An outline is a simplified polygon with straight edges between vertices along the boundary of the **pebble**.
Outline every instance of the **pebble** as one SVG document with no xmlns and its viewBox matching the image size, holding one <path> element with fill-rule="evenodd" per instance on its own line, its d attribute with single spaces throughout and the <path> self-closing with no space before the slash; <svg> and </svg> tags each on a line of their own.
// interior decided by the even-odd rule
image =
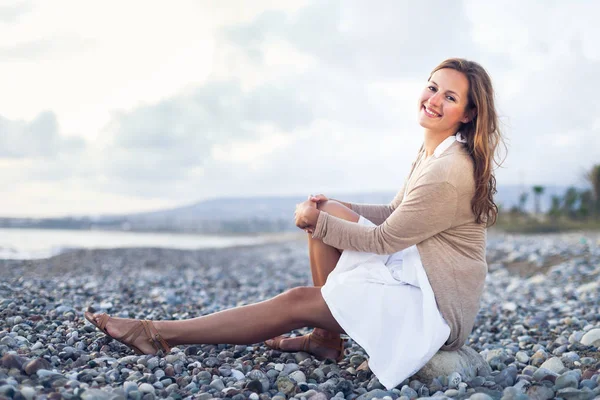
<svg viewBox="0 0 600 400">
<path fill-rule="evenodd" d="M 600 329 L 591 329 L 586 333 L 582 336 L 581 341 L 580 339 L 581 344 L 588 346 L 600 347 Z"/>
<path fill-rule="evenodd" d="M 306 377 L 304 373 L 302 371 L 298 370 L 299 371 L 295 371 L 288 375 L 290 379 L 292 379 L 297 383 L 302 383 L 306 382 Z"/>
<path fill-rule="evenodd" d="M 141 383 L 138 388 L 139 392 L 144 393 L 155 393 L 155 388 L 151 385 L 147 383 Z"/>
<path fill-rule="evenodd" d="M 518 361 L 525 364 L 529 362 L 530 358 L 525 351 L 518 351 L 515 356 L 515 357 L 517 360 Z"/>
<path fill-rule="evenodd" d="M 544 368 L 558 374 L 562 373 L 565 368 L 565 367 L 560 358 L 556 357 L 552 357 L 544 362 L 540 367 L 540 368 Z"/>
</svg>

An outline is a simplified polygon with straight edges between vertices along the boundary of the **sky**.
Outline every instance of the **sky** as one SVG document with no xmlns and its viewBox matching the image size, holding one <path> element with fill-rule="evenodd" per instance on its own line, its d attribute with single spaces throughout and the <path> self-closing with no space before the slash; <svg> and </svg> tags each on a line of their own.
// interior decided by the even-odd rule
<svg viewBox="0 0 600 400">
<path fill-rule="evenodd" d="M 445 58 L 462 57 L 479 62 L 491 75 L 508 148 L 503 165 L 496 173 L 499 185 L 582 185 L 584 173 L 600 160 L 600 25 L 595 20 L 600 13 L 599 1 L 425 1 L 265 1 L 176 1 L 0 0 L 0 216 L 28 217 L 115 214 L 175 207 L 210 198 L 395 191 L 401 186 L 424 137 L 417 120 L 417 101 L 431 70 Z"/>
</svg>

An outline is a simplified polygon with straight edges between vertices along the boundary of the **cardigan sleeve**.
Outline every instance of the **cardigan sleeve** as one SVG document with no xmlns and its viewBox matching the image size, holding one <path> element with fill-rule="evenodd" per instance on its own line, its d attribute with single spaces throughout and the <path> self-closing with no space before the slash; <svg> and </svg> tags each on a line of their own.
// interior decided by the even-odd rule
<svg viewBox="0 0 600 400">
<path fill-rule="evenodd" d="M 403 187 L 389 204 L 361 204 L 348 202 L 348 203 L 353 211 L 374 223 L 376 225 L 380 225 L 389 217 L 402 201 L 405 187 Z"/>
<path fill-rule="evenodd" d="M 344 249 L 381 254 L 391 254 L 414 245 L 451 227 L 456 214 L 458 197 L 456 188 L 447 182 L 421 184 L 413 188 L 399 205 L 381 225 L 373 227 L 365 226 L 335 217 L 325 212 L 320 212 L 314 232 L 312 237 L 320 239 L 325 243 L 339 249 Z"/>
</svg>

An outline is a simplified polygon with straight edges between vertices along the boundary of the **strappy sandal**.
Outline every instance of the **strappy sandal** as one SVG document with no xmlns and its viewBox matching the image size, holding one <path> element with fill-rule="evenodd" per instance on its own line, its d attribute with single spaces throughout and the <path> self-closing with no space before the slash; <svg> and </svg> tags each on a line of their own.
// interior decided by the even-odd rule
<svg viewBox="0 0 600 400">
<path fill-rule="evenodd" d="M 139 349 L 139 348 L 127 342 L 133 342 L 140 334 L 144 333 L 150 342 L 157 352 L 161 350 L 168 354 L 171 349 L 170 345 L 165 341 L 150 320 L 139 320 L 130 330 L 120 337 L 115 337 L 109 334 L 106 328 L 106 326 L 110 318 L 108 314 L 104 313 L 96 315 L 88 311 L 86 311 L 83 316 L 93 325 L 109 337 L 122 343 L 134 350 L 135 354 L 146 354 Z"/>
<path fill-rule="evenodd" d="M 302 336 L 303 340 L 301 350 L 297 351 L 303 351 L 314 355 L 319 361 L 323 361 L 327 358 L 315 355 L 310 351 L 311 342 L 313 342 L 320 346 L 335 350 L 339 352 L 339 356 L 335 359 L 337 363 L 343 360 L 345 356 L 344 351 L 344 345 L 347 339 L 338 338 L 336 339 L 329 339 L 313 333 Z M 265 342 L 265 345 L 269 348 L 283 352 L 288 351 L 281 348 L 281 341 L 289 338 L 284 336 L 278 336 L 270 340 L 274 341 L 270 345 Z"/>
</svg>

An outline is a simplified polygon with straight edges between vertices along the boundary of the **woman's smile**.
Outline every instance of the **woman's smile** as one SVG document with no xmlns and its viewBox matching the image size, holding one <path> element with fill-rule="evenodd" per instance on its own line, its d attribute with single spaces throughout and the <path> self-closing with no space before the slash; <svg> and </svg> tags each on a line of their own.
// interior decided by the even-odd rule
<svg viewBox="0 0 600 400">
<path fill-rule="evenodd" d="M 422 107 L 426 115 L 431 118 L 438 118 L 442 115 L 436 112 L 424 105 Z"/>
</svg>

